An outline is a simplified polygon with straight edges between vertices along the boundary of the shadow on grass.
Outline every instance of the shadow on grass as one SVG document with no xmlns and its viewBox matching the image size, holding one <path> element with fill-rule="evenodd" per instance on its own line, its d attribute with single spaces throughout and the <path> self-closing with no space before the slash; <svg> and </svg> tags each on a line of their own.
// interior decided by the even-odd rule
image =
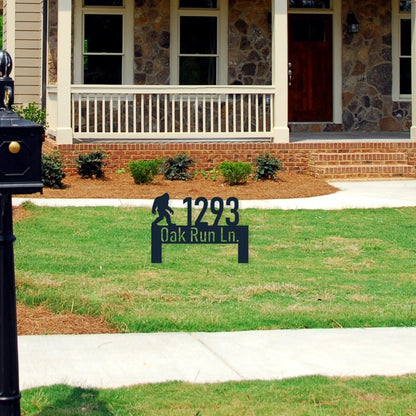
<svg viewBox="0 0 416 416">
<path fill-rule="evenodd" d="M 113 416 L 114 414 L 109 408 L 107 403 L 99 399 L 99 391 L 94 389 L 72 388 L 67 388 L 66 395 L 50 395 L 51 402 L 42 410 L 38 413 L 34 414 L 34 416 L 58 416 L 62 415 L 69 416 L 76 416 L 80 415 L 87 416 L 91 415 L 98 416 Z"/>
</svg>

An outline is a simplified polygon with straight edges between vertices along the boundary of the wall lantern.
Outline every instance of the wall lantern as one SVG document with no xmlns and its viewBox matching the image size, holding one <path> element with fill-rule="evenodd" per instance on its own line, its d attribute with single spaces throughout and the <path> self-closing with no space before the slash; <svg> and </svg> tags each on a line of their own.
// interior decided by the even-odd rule
<svg viewBox="0 0 416 416">
<path fill-rule="evenodd" d="M 353 12 L 349 12 L 347 17 L 348 33 L 353 33 L 351 34 L 358 33 L 359 31 L 359 23 L 354 13 Z"/>
</svg>

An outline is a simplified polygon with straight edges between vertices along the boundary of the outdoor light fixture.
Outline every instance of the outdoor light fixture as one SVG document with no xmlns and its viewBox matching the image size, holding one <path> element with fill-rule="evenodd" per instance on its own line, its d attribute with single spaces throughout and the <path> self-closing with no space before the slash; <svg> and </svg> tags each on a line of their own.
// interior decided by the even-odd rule
<svg viewBox="0 0 416 416">
<path fill-rule="evenodd" d="M 354 13 L 353 12 L 349 12 L 347 17 L 348 33 L 353 33 L 351 34 L 358 33 L 359 31 L 359 23 Z"/>
</svg>

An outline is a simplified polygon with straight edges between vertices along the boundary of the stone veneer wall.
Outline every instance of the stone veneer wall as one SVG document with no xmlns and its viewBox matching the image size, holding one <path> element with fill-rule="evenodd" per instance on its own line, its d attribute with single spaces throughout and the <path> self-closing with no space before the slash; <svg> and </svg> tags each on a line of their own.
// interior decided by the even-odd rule
<svg viewBox="0 0 416 416">
<path fill-rule="evenodd" d="M 407 131 L 411 124 L 411 106 L 408 102 L 392 102 L 392 27 L 391 0 L 343 0 L 342 4 L 343 39 L 343 130 L 348 131 Z M 356 34 L 347 34 L 346 25 L 347 15 L 350 10 L 354 12 L 360 25 L 360 32 Z"/>
<path fill-rule="evenodd" d="M 248 85 L 271 85 L 271 0 L 260 0 L 256 1 L 254 6 L 252 0 L 229 0 L 229 37 L 228 41 L 229 45 L 228 57 L 229 61 L 229 84 Z"/>
<path fill-rule="evenodd" d="M 134 19 L 135 23 L 134 38 L 134 66 L 134 83 L 137 85 L 164 85 L 169 84 L 170 72 L 169 64 L 170 44 L 170 0 L 135 0 L 135 4 Z"/>
<path fill-rule="evenodd" d="M 57 0 L 50 0 L 48 3 L 48 61 L 48 84 L 56 84 L 57 80 Z"/>
</svg>

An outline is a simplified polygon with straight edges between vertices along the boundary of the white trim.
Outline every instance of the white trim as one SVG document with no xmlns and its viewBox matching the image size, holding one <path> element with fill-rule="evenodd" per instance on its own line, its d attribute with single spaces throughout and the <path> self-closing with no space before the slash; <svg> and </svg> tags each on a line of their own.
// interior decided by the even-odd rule
<svg viewBox="0 0 416 416">
<path fill-rule="evenodd" d="M 342 70 L 342 36 L 343 38 L 342 30 L 342 7 L 341 0 L 333 0 L 333 122 L 337 124 L 342 124 L 342 118 L 343 109 L 342 98 L 342 87 L 343 83 Z"/>
<path fill-rule="evenodd" d="M 288 3 L 280 0 L 272 0 L 272 63 L 272 83 L 275 89 L 274 123 L 273 128 L 273 142 L 289 142 L 288 113 Z"/>
<path fill-rule="evenodd" d="M 399 5 L 399 0 L 392 0 L 392 101 L 400 101 L 407 102 L 411 101 L 411 94 L 400 94 L 400 20 L 403 18 L 411 19 L 411 13 L 407 12 L 400 12 Z"/>
<path fill-rule="evenodd" d="M 83 0 L 74 0 L 74 82 L 77 84 L 83 84 L 83 47 L 84 27 L 83 23 L 85 14 L 117 14 L 123 16 L 123 52 L 122 50 L 123 61 L 122 84 L 128 85 L 133 83 L 134 77 L 134 0 L 124 0 L 123 6 L 82 6 Z"/>
<path fill-rule="evenodd" d="M 72 27 L 72 0 L 58 0 L 58 23 L 57 36 L 58 40 L 57 49 L 57 59 L 58 63 L 57 72 L 57 107 L 59 110 L 57 113 L 57 119 L 56 140 L 58 144 L 65 144 L 72 143 L 71 112 L 71 30 L 67 30 Z"/>
<path fill-rule="evenodd" d="M 170 37 L 170 85 L 179 85 L 179 32 L 180 26 L 179 21 L 181 16 L 215 16 L 218 20 L 218 28 L 217 51 L 218 60 L 217 65 L 217 85 L 227 85 L 228 81 L 228 0 L 218 0 L 218 4 L 219 8 L 215 9 L 179 9 L 179 0 L 171 0 L 170 15 L 170 26 L 171 30 Z"/>
</svg>

